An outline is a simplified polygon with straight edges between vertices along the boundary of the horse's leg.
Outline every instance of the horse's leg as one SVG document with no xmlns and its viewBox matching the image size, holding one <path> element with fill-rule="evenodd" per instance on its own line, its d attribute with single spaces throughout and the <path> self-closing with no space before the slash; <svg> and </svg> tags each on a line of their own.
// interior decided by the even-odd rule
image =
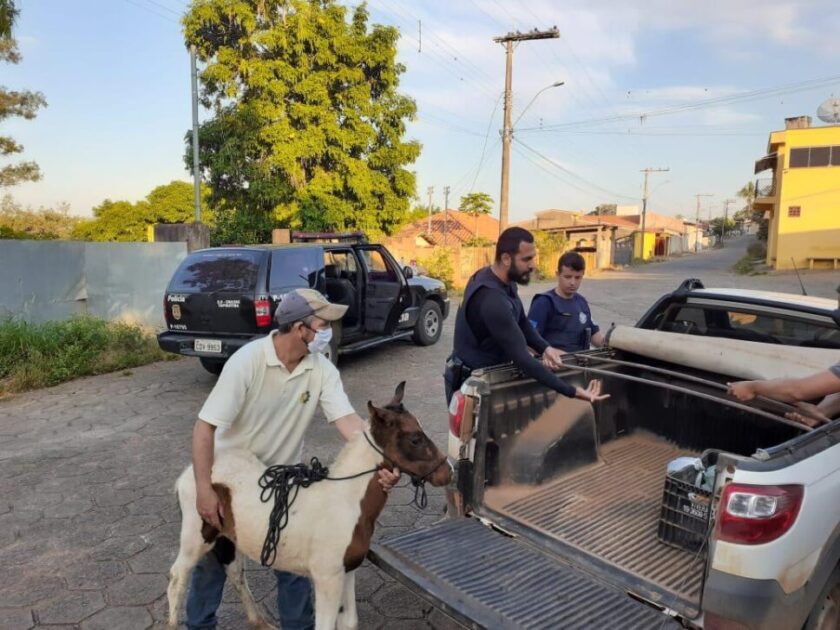
<svg viewBox="0 0 840 630">
<path fill-rule="evenodd" d="M 358 626 L 358 618 L 355 595 L 355 570 L 345 574 L 341 605 L 341 610 L 338 617 L 337 626 L 338 630 L 355 630 Z"/>
<path fill-rule="evenodd" d="M 265 619 L 259 606 L 250 590 L 245 573 L 245 564 L 243 554 L 237 553 L 232 561 L 226 568 L 226 572 L 228 579 L 237 592 L 244 607 L 247 619 L 250 625 L 255 628 L 266 629 L 274 628 Z"/>
<path fill-rule="evenodd" d="M 167 594 L 169 605 L 168 625 L 172 628 L 178 627 L 178 621 L 188 583 L 191 570 L 208 551 L 211 546 L 203 542 L 200 532 L 200 520 L 197 514 L 185 514 L 182 518 L 182 525 L 178 555 L 170 570 L 170 576 Z"/>
<path fill-rule="evenodd" d="M 345 575 L 342 568 L 334 573 L 313 573 L 312 580 L 315 593 L 315 630 L 335 630 L 338 613 L 341 603 Z"/>
</svg>

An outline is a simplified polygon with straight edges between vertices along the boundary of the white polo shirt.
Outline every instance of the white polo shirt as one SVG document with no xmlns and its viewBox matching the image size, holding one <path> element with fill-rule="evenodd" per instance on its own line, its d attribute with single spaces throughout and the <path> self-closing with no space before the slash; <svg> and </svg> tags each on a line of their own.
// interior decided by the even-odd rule
<svg viewBox="0 0 840 630">
<path fill-rule="evenodd" d="M 277 356 L 272 340 L 276 330 L 270 335 L 246 344 L 229 359 L 218 380 L 199 413 L 199 419 L 218 427 L 215 436 L 215 448 L 241 448 L 252 452 L 266 465 L 300 463 L 303 438 L 319 403 L 329 423 L 355 412 L 345 393 L 337 368 L 321 353 L 307 355 L 291 374 Z"/>
</svg>

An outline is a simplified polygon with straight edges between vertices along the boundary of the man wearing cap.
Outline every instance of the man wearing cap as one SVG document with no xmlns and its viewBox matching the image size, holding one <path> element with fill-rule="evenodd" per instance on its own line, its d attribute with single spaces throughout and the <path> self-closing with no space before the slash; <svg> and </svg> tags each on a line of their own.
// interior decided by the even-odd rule
<svg viewBox="0 0 840 630">
<path fill-rule="evenodd" d="M 329 303 L 316 290 L 298 289 L 285 295 L 275 313 L 277 328 L 269 335 L 246 344 L 229 359 L 200 412 L 193 431 L 192 456 L 197 492 L 197 509 L 204 520 L 218 529 L 225 516 L 221 503 L 211 485 L 211 472 L 215 449 L 240 448 L 254 453 L 265 466 L 300 463 L 304 433 L 319 407 L 346 440 L 366 426 L 364 420 L 356 414 L 346 395 L 337 369 L 322 353 L 329 345 L 333 322 L 341 319 L 348 307 Z M 186 607 L 187 628 L 194 629 L 216 628 L 216 611 L 221 600 L 226 576 L 224 567 L 212 550 L 194 567 Z M 314 627 L 311 584 L 307 578 L 276 570 L 278 609 L 282 628 L 294 630 Z M 379 472 L 379 480 L 386 492 L 399 480 L 399 470 Z"/>
</svg>

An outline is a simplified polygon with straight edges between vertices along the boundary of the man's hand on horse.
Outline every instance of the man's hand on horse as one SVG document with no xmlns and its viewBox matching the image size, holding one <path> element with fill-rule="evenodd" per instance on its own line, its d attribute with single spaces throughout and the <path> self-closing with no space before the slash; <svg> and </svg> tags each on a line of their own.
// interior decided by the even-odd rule
<svg viewBox="0 0 840 630">
<path fill-rule="evenodd" d="M 401 475 L 399 468 L 395 467 L 392 472 L 382 467 L 378 472 L 378 480 L 383 490 L 387 493 L 397 484 L 400 479 Z"/>
<path fill-rule="evenodd" d="M 198 487 L 196 503 L 197 509 L 202 519 L 218 530 L 222 531 L 222 522 L 224 518 L 224 508 L 213 488 L 209 485 L 205 487 Z"/>
</svg>

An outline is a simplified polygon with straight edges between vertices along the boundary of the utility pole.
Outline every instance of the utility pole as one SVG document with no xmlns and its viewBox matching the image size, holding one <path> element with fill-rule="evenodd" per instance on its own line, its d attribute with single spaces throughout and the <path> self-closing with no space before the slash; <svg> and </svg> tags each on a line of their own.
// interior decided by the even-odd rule
<svg viewBox="0 0 840 630">
<path fill-rule="evenodd" d="M 450 186 L 448 185 L 444 187 L 444 198 L 445 196 L 444 212 L 445 216 L 444 221 L 444 247 L 448 246 L 447 245 L 448 219 L 448 202 L 450 190 Z"/>
<path fill-rule="evenodd" d="M 723 245 L 723 241 L 725 236 L 725 232 L 726 224 L 728 217 L 728 208 L 730 203 L 733 203 L 737 200 L 731 199 L 724 199 L 724 215 L 723 220 L 721 226 L 721 246 Z"/>
<path fill-rule="evenodd" d="M 643 203 L 641 219 L 641 257 L 644 261 L 645 236 L 646 222 L 646 211 L 648 196 L 648 177 L 650 173 L 668 172 L 671 169 L 667 168 L 646 168 L 641 170 L 644 174 Z"/>
<path fill-rule="evenodd" d="M 695 244 L 695 255 L 699 250 L 699 239 L 697 236 L 697 231 L 699 230 L 700 212 L 700 197 L 711 197 L 714 195 L 712 194 L 699 193 L 695 195 L 697 201 L 696 212 Z"/>
<path fill-rule="evenodd" d="M 503 36 L 494 37 L 492 41 L 505 45 L 506 65 L 504 103 L 504 127 L 502 133 L 502 161 L 500 207 L 500 233 L 508 226 L 509 206 L 509 186 L 510 148 L 513 132 L 511 124 L 512 96 L 512 64 L 514 43 L 529 40 L 559 38 L 559 30 L 555 27 L 546 31 L 535 30 L 526 33 L 510 32 Z"/>
<path fill-rule="evenodd" d="M 195 223 L 201 223 L 201 201 L 199 159 L 198 130 L 198 92 L 197 83 L 196 50 L 194 44 L 190 49 L 191 73 L 192 111 L 192 142 L 193 164 L 194 192 L 195 218 Z"/>
<path fill-rule="evenodd" d="M 431 236 L 432 226 L 432 198 L 434 191 L 434 186 L 429 186 L 427 188 L 428 200 L 429 198 L 428 207 L 428 216 L 427 235 Z"/>
</svg>

